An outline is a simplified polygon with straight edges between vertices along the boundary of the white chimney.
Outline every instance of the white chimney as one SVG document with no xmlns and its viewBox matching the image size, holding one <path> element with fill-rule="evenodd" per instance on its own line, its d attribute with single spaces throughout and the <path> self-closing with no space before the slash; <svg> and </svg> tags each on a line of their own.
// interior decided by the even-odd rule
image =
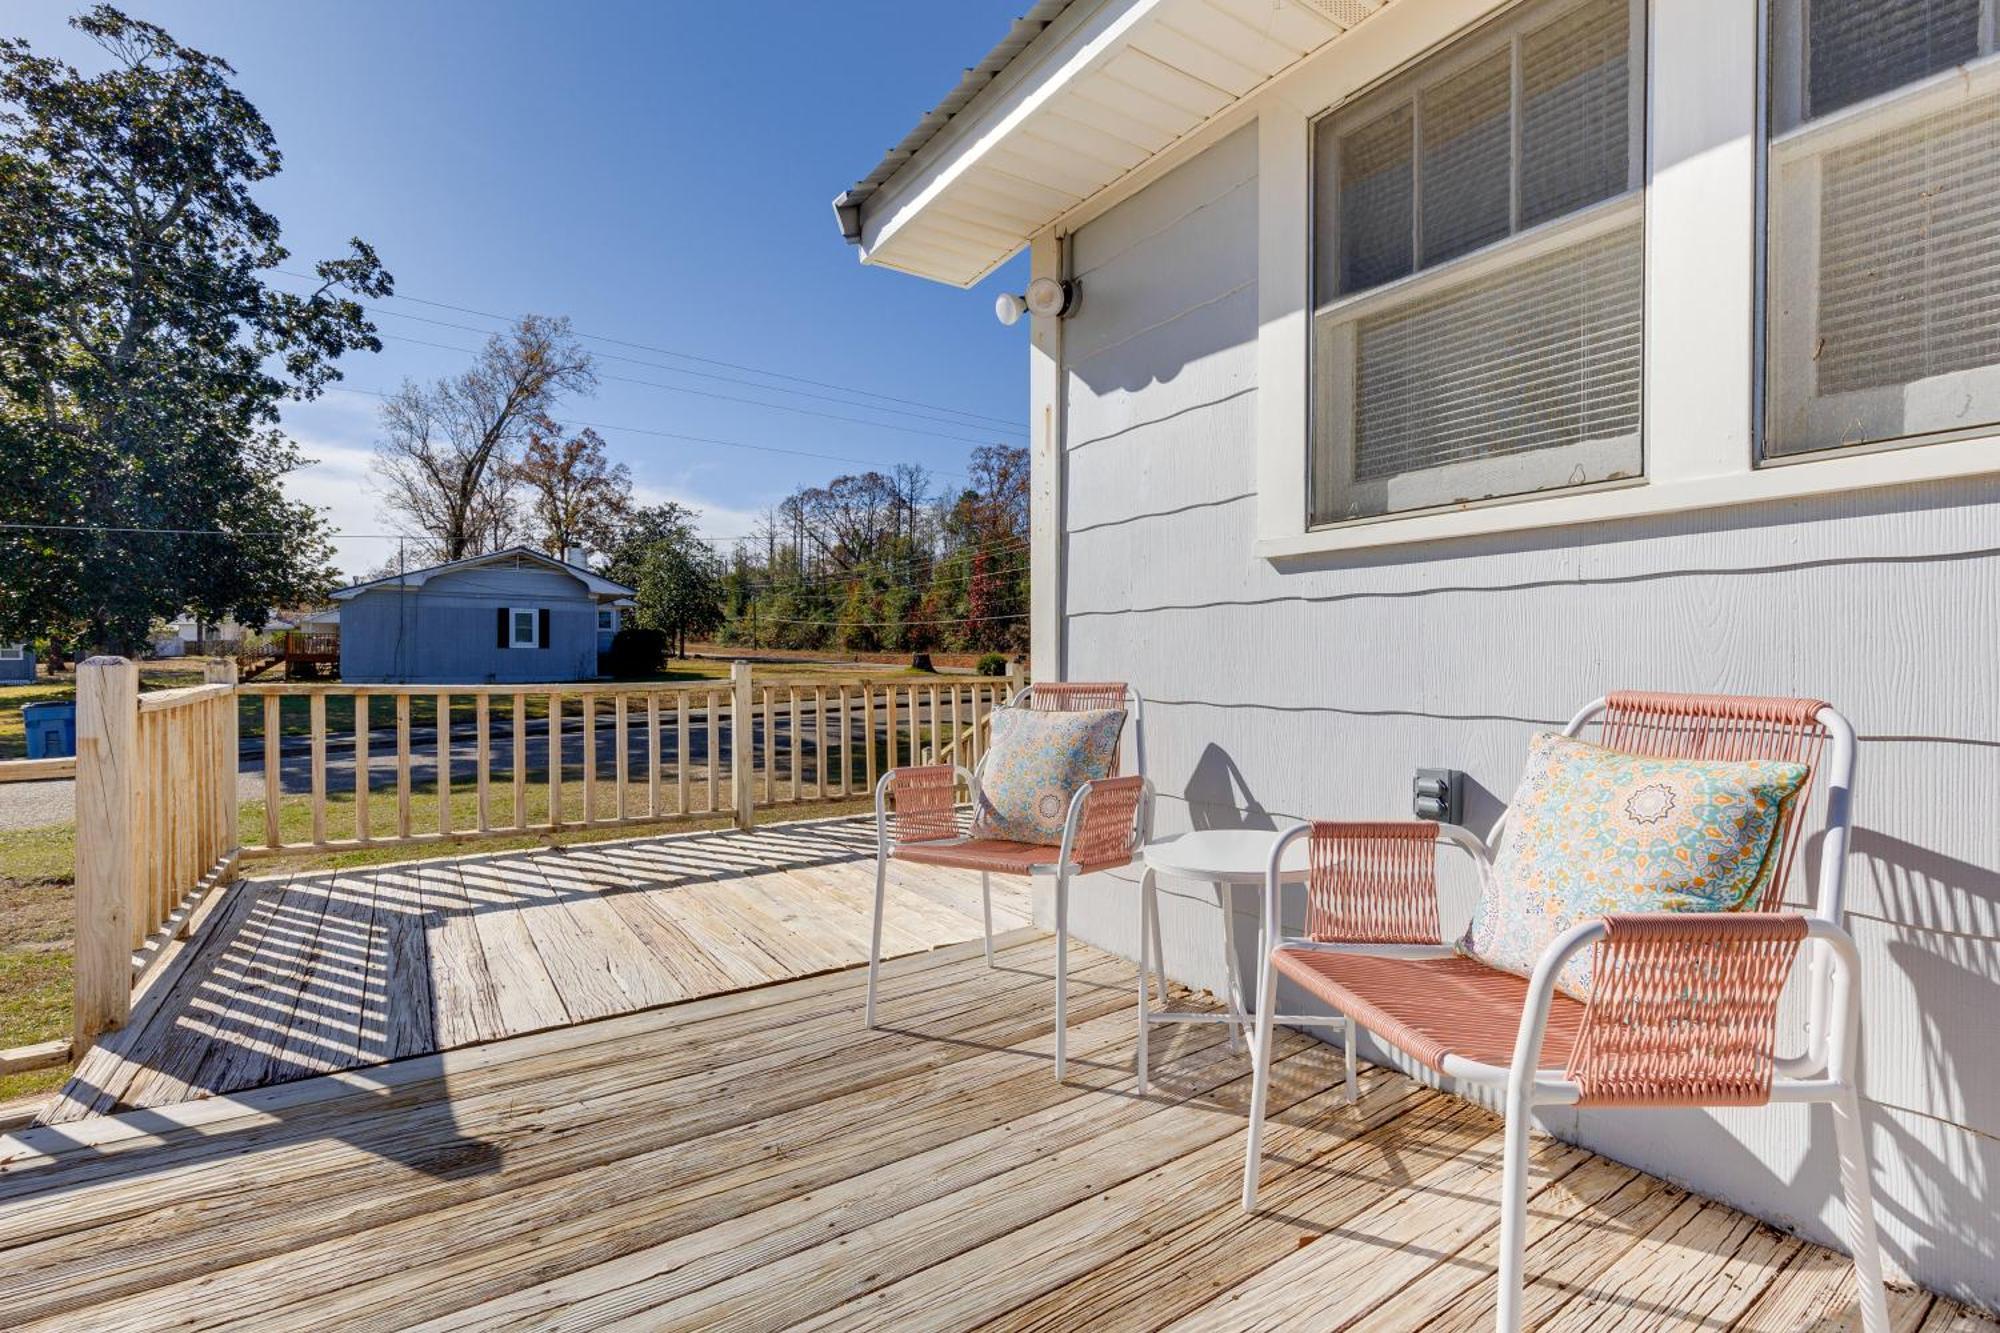
<svg viewBox="0 0 2000 1333">
<path fill-rule="evenodd" d="M 569 565 L 587 569 L 587 550 L 580 546 L 572 546 L 565 549 L 562 560 Z"/>
</svg>

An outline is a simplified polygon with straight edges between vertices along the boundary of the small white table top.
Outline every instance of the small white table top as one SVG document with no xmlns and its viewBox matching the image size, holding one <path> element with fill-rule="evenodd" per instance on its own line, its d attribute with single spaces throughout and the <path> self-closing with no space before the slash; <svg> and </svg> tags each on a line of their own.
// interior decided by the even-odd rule
<svg viewBox="0 0 2000 1333">
<path fill-rule="evenodd" d="M 1219 883 L 1263 883 L 1274 843 L 1285 830 L 1217 829 L 1196 831 L 1149 843 L 1144 850 L 1145 864 L 1158 873 Z M 1307 879 L 1310 839 L 1298 838 L 1287 848 L 1280 875 L 1285 883 L 1302 883 Z"/>
</svg>

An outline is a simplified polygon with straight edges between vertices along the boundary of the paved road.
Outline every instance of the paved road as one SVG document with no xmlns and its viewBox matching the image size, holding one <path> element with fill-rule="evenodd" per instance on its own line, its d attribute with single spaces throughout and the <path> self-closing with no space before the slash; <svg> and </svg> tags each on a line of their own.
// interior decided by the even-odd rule
<svg viewBox="0 0 2000 1333">
<path fill-rule="evenodd" d="M 18 829 L 71 822 L 74 815 L 74 782 L 0 783 L 0 829 Z M 370 733 L 369 790 L 394 789 L 395 731 L 379 727 Z M 286 794 L 310 792 L 310 750 L 302 738 L 287 738 L 280 762 L 280 786 Z M 352 737 L 329 737 L 327 756 L 327 787 L 330 794 L 352 792 L 356 781 Z M 476 781 L 477 743 L 471 723 L 452 727 L 450 771 L 455 784 Z M 511 782 L 513 759 L 512 719 L 494 721 L 489 730 L 490 770 L 493 782 Z M 708 727 L 705 709 L 691 712 L 685 757 L 691 783 L 706 782 Z M 565 717 L 560 745 L 565 782 L 581 782 L 585 744 L 580 717 Z M 412 783 L 434 782 L 438 767 L 435 728 L 412 729 Z M 532 782 L 541 782 L 547 766 L 549 745 L 546 719 L 528 722 L 524 764 Z M 817 718 L 808 712 L 800 716 L 800 767 L 808 788 L 819 771 L 820 738 Z M 238 778 L 241 800 L 264 798 L 262 749 L 254 742 L 243 749 Z M 628 772 L 632 781 L 643 783 L 647 774 L 644 715 L 627 724 Z M 596 741 L 600 782 L 610 782 L 615 774 L 616 742 L 609 714 L 599 713 Z M 663 781 L 672 781 L 681 750 L 677 717 L 663 713 L 660 731 Z M 781 714 L 773 719 L 778 781 L 790 783 L 792 739 L 789 719 Z M 858 790 L 862 783 L 862 719 L 855 710 L 850 717 L 849 753 L 855 772 L 849 788 Z M 726 758 L 733 750 L 733 728 L 726 711 L 719 720 L 720 753 Z M 761 715 L 754 729 L 760 760 L 768 748 Z M 881 710 L 877 710 L 877 747 L 883 747 Z M 928 724 L 928 707 L 920 704 L 919 723 Z M 837 755 L 828 755 L 829 766 L 837 763 Z M 940 707 L 948 724 L 950 709 Z"/>
</svg>

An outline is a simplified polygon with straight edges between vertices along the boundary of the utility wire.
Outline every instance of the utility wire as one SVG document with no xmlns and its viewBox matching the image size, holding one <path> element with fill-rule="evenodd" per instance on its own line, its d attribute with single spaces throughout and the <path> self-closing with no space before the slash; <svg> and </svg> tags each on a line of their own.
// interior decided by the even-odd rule
<svg viewBox="0 0 2000 1333">
<path fill-rule="evenodd" d="M 37 524 L 0 522 L 0 530 L 35 531 L 57 531 L 95 533 L 173 535 L 209 535 L 239 537 L 269 537 L 295 535 L 291 530 L 237 530 L 102 526 L 98 525 Z"/>
<path fill-rule="evenodd" d="M 1027 618 L 1030 613 L 1020 612 L 985 616 L 914 621 L 904 620 L 871 621 L 831 620 L 806 620 L 758 617 L 758 625 L 799 625 L 821 627 L 890 628 L 931 627 L 1017 620 Z"/>
<path fill-rule="evenodd" d="M 880 393 L 790 374 L 603 335 L 577 331 L 577 336 L 590 340 L 719 367 L 895 403 L 963 416 L 1018 429 L 1020 423 L 1007 419 L 900 396 Z M 393 292 L 391 299 L 467 314 L 511 324 L 518 323 L 518 317 Z M 318 283 L 323 280 L 316 276 L 275 267 L 272 272 L 303 281 Z"/>
<path fill-rule="evenodd" d="M 620 362 L 657 370 L 822 401 L 848 407 L 870 410 L 961 429 L 981 428 L 971 422 L 930 415 L 931 408 L 918 411 L 892 407 L 882 407 L 833 396 L 767 384 L 754 380 L 679 367 L 612 353 L 592 353 L 595 359 Z M 372 313 L 485 336 L 495 336 L 496 331 L 402 312 L 375 305 L 356 303 Z M 1027 428 L 1017 422 L 1003 427 L 1011 433 L 1025 435 Z M 679 386 L 658 385 L 675 391 L 692 392 Z M 405 335 L 385 333 L 381 336 L 408 340 Z M 651 383 L 647 381 L 625 381 L 637 383 Z"/>
<path fill-rule="evenodd" d="M 748 592 L 805 591 L 866 580 L 875 572 L 892 574 L 899 570 L 908 578 L 915 578 L 918 569 L 928 562 L 932 570 L 932 580 L 936 578 L 936 567 L 960 555 L 979 552 L 974 548 L 957 548 L 942 555 L 876 568 L 859 567 L 840 571 L 825 571 L 794 580 L 774 579 L 739 586 Z M 1026 553 L 1017 550 L 1011 554 L 998 556 L 997 560 L 1014 562 L 983 571 L 988 576 L 1014 572 L 1027 567 L 1030 562 L 1021 558 Z M 919 587 L 919 583 L 890 581 L 883 590 Z"/>
<path fill-rule="evenodd" d="M 711 391 L 622 376 L 600 375 L 599 379 L 643 386 L 728 402 L 750 405 L 807 416 L 901 432 L 937 440 L 974 445 L 991 444 L 990 439 L 943 434 L 937 431 L 849 416 Z M 396 333 L 383 333 L 379 336 L 402 342 L 473 356 L 479 355 L 477 350 L 439 343 Z"/>
<path fill-rule="evenodd" d="M 644 435 L 728 448 L 847 463 L 873 468 L 892 464 L 887 460 L 792 449 L 641 427 L 584 421 L 571 418 L 559 423 L 568 427 L 586 427 L 597 430 Z M 331 391 L 369 396 L 386 400 L 393 396 L 378 390 L 363 389 L 340 384 L 331 384 L 324 387 Z M 968 481 L 962 474 L 936 473 L 939 477 L 950 480 Z"/>
</svg>

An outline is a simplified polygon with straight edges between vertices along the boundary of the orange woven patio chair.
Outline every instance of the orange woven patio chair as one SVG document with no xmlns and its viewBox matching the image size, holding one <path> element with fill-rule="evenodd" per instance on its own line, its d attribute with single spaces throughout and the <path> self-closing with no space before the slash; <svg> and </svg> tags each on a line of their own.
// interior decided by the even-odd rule
<svg viewBox="0 0 2000 1333">
<path fill-rule="evenodd" d="M 1016 693 L 1004 707 L 1058 712 L 1124 707 L 1131 734 L 1135 773 L 1121 776 L 1115 755 L 1110 776 L 1081 786 L 1069 802 L 1060 846 L 962 835 L 958 820 L 959 790 L 975 805 L 985 758 L 975 770 L 948 764 L 896 768 L 883 775 L 876 787 L 877 866 L 865 1018 L 866 1026 L 875 1027 L 888 868 L 891 861 L 975 870 L 981 875 L 987 965 L 993 964 L 991 885 L 992 875 L 1053 876 L 1056 948 L 1054 1073 L 1059 1081 L 1066 1072 L 1067 958 L 1069 887 L 1074 876 L 1131 865 L 1151 835 L 1154 791 L 1144 775 L 1143 701 L 1136 690 L 1123 682 L 1052 682 L 1033 684 Z"/>
<path fill-rule="evenodd" d="M 1505 1121 L 1496 1324 L 1505 1333 L 1521 1327 L 1528 1131 L 1536 1107 L 1700 1107 L 1824 1101 L 1832 1107 L 1862 1323 L 1867 1333 L 1886 1333 L 1888 1323 L 1856 1082 L 1859 981 L 1856 947 L 1841 925 L 1856 745 L 1852 727 L 1835 710 L 1817 701 L 1621 692 L 1591 703 L 1573 718 L 1563 734 L 1576 738 L 1594 721 L 1604 748 L 1652 758 L 1783 761 L 1808 766 L 1807 784 L 1780 814 L 1772 847 L 1779 859 L 1759 900 L 1733 912 L 1644 912 L 1583 921 L 1554 939 L 1526 978 L 1455 952 L 1439 930 L 1435 846 L 1440 838 L 1469 853 L 1483 878 L 1490 874 L 1506 816 L 1486 843 L 1462 828 L 1426 823 L 1315 823 L 1288 831 L 1274 850 L 1265 892 L 1263 938 L 1273 944 L 1262 963 L 1243 1204 L 1256 1209 L 1273 1024 L 1324 1025 L 1324 1016 L 1275 1014 L 1276 981 L 1281 975 L 1341 1016 L 1351 1099 L 1357 1027 L 1449 1079 L 1499 1093 Z M 1825 823 L 1810 908 L 1786 907 L 1784 897 L 1813 783 L 1825 788 Z M 1304 938 L 1282 940 L 1277 868 L 1288 844 L 1311 838 Z M 1779 1054 L 1779 1000 L 1788 978 L 1803 963 L 1806 1001 L 1798 1055 Z M 1563 967 L 1587 950 L 1595 982 L 1587 1002 L 1556 989 Z"/>
</svg>

